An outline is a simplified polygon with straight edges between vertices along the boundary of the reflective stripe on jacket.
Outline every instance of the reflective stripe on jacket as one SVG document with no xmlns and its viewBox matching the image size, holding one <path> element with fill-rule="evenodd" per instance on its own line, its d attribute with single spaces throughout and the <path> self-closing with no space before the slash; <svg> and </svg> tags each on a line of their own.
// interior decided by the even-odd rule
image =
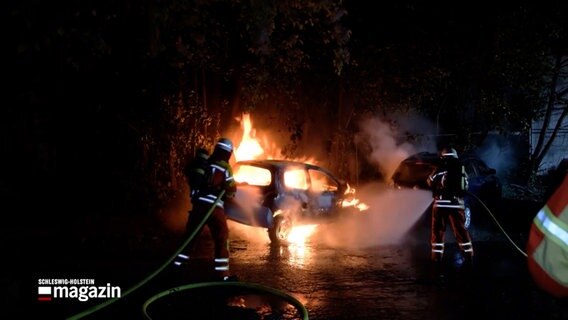
<svg viewBox="0 0 568 320">
<path fill-rule="evenodd" d="M 231 167 L 226 161 L 218 161 L 217 162 L 211 163 L 208 168 L 209 172 L 207 173 L 208 181 L 206 182 L 207 186 L 204 188 L 203 192 L 198 195 L 198 200 L 203 202 L 214 203 L 217 196 L 222 190 L 226 190 L 223 199 L 235 197 L 236 189 L 236 183 L 234 179 Z M 220 200 L 216 205 L 222 208 L 224 207 L 224 202 Z"/>
<path fill-rule="evenodd" d="M 528 266 L 535 282 L 543 289 L 549 293 L 557 297 L 568 297 L 568 174 L 560 186 L 534 218 L 531 227 L 527 246 Z"/>
<path fill-rule="evenodd" d="M 434 207 L 441 208 L 465 209 L 465 205 L 463 199 L 459 198 L 455 198 L 457 199 L 448 200 L 442 199 L 435 199 L 434 202 Z"/>
</svg>

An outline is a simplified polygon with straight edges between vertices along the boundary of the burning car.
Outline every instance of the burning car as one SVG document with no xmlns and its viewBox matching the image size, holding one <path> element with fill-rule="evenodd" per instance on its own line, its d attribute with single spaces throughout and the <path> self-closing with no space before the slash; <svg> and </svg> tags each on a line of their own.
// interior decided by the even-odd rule
<svg viewBox="0 0 568 320">
<path fill-rule="evenodd" d="M 238 184 L 236 199 L 226 204 L 226 214 L 229 219 L 247 225 L 266 228 L 271 242 L 275 244 L 286 242 L 293 227 L 300 225 L 312 224 L 330 220 L 351 209 L 356 208 L 357 202 L 353 196 L 354 190 L 349 187 L 348 183 L 338 178 L 325 168 L 312 164 L 289 160 L 247 160 L 238 162 L 233 166 L 235 179 Z"/>
</svg>

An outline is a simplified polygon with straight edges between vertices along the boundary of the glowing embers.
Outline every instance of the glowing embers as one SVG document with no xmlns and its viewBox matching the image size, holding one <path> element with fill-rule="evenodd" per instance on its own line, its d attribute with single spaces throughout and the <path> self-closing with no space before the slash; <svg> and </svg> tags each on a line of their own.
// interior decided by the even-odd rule
<svg viewBox="0 0 568 320">
<path fill-rule="evenodd" d="M 250 185 L 257 186 L 267 186 L 271 184 L 272 178 L 270 170 L 263 168 L 255 166 L 245 165 L 239 165 L 236 169 L 234 174 L 234 178 L 236 182 L 242 183 L 246 183 Z"/>
</svg>

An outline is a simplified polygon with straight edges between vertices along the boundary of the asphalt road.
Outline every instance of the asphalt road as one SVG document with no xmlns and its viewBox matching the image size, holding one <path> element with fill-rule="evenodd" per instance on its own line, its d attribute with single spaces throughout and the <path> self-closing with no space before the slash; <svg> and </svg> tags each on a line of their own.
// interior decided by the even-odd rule
<svg viewBox="0 0 568 320">
<path fill-rule="evenodd" d="M 84 319 L 142 319 L 144 310 L 154 319 L 295 319 L 302 315 L 292 303 L 276 293 L 291 297 L 305 307 L 311 319 L 568 319 L 568 301 L 548 296 L 533 284 L 523 254 L 531 219 L 540 205 L 504 201 L 494 213 L 512 241 L 506 237 L 487 214 L 474 215 L 471 230 L 475 247 L 475 265 L 472 271 L 462 270 L 456 243 L 448 230 L 444 277 L 432 276 L 429 260 L 429 200 L 425 194 L 417 194 L 414 201 L 397 201 L 409 197 L 380 199 L 375 203 L 376 210 L 331 223 L 317 226 L 313 235 L 303 245 L 271 246 L 265 231 L 231 222 L 231 271 L 239 276 L 241 283 L 271 289 L 267 291 L 248 288 L 228 287 L 192 289 L 166 294 L 144 309 L 144 305 L 150 298 L 171 288 L 210 281 L 212 245 L 207 229 L 198 238 L 199 244 L 188 266 L 177 269 L 167 263 L 182 241 L 178 233 L 112 232 L 108 230 L 157 230 L 150 225 L 127 219 L 114 219 L 112 223 L 89 223 L 80 227 L 97 225 L 98 231 L 57 232 L 45 230 L 30 238 L 32 250 L 20 243 L 8 251 L 9 263 L 2 277 L 4 295 L 2 302 L 7 314 L 65 318 L 91 310 Z M 83 302 L 73 298 L 38 301 L 38 288 L 44 279 L 91 279 L 98 285 L 119 286 L 124 294 L 134 288 L 130 293 L 95 311 L 106 299 L 93 298 Z M 4 240 L 10 240 L 11 236 L 4 234 Z"/>
</svg>

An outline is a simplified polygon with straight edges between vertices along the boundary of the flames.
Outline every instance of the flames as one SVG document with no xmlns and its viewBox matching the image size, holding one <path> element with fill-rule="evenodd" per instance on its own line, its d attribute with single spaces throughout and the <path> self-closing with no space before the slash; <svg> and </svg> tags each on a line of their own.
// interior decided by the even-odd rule
<svg viewBox="0 0 568 320">
<path fill-rule="evenodd" d="M 367 204 L 363 203 L 358 199 L 354 197 L 356 190 L 349 185 L 346 191 L 345 192 L 346 197 L 345 198 L 342 202 L 342 207 L 353 207 L 359 210 L 360 211 L 364 211 L 368 209 L 369 207 Z"/>
<path fill-rule="evenodd" d="M 259 136 L 253 126 L 250 114 L 245 113 L 238 119 L 240 122 L 240 126 L 242 133 L 242 137 L 239 145 L 235 148 L 234 155 L 236 161 L 252 160 L 259 159 L 282 159 L 295 161 L 314 164 L 317 165 L 317 161 L 313 158 L 309 157 L 296 158 L 282 157 L 282 149 L 277 147 L 273 140 L 266 136 Z"/>
<path fill-rule="evenodd" d="M 256 136 L 256 130 L 254 130 L 252 126 L 252 122 L 250 118 L 250 114 L 243 114 L 241 121 L 241 128 L 243 133 L 241 141 L 239 145 L 235 150 L 234 155 L 237 161 L 249 160 L 258 159 L 265 156 L 265 152 Z"/>
<path fill-rule="evenodd" d="M 242 132 L 242 137 L 239 145 L 235 148 L 234 155 L 236 161 L 263 159 L 283 159 L 281 152 L 270 139 L 259 137 L 253 126 L 250 114 L 244 113 L 240 119 L 240 125 Z M 250 167 L 246 166 L 241 166 L 241 170 L 234 173 L 236 181 L 241 181 L 254 182 L 258 185 L 262 185 L 261 182 L 266 181 L 270 182 L 271 177 Z M 304 225 L 293 227 L 287 239 L 288 243 L 303 244 L 315 232 L 317 225 Z M 290 170 L 285 173 L 285 185 L 298 189 L 307 190 L 308 186 L 307 176 L 303 170 Z M 349 187 L 347 191 L 349 194 L 348 200 L 343 201 L 342 207 L 353 206 L 361 211 L 366 210 L 367 206 L 354 197 L 355 189 Z M 291 160 L 318 165 L 314 158 L 298 158 L 292 159 L 288 158 L 285 160 Z M 320 189 L 320 181 L 312 181 L 312 185 L 317 185 L 317 189 Z"/>
<path fill-rule="evenodd" d="M 301 244 L 305 243 L 305 240 L 311 236 L 314 233 L 317 226 L 316 224 L 312 224 L 308 225 L 303 225 L 294 227 L 291 231 L 288 236 L 287 241 L 292 244 Z"/>
</svg>

